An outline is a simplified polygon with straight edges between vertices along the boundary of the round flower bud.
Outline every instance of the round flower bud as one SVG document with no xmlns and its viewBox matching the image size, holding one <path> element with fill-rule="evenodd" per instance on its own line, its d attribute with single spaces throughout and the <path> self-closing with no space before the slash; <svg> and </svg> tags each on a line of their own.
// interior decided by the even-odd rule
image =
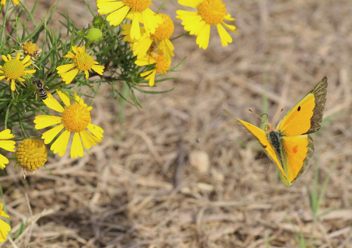
<svg viewBox="0 0 352 248">
<path fill-rule="evenodd" d="M 101 28 L 105 25 L 106 21 L 100 16 L 96 16 L 93 18 L 93 22 L 92 22 L 94 27 L 97 28 Z"/>
<path fill-rule="evenodd" d="M 87 39 L 92 42 L 96 42 L 100 40 L 102 38 L 102 34 L 103 35 L 101 30 L 97 28 L 90 28 L 86 36 Z"/>
</svg>

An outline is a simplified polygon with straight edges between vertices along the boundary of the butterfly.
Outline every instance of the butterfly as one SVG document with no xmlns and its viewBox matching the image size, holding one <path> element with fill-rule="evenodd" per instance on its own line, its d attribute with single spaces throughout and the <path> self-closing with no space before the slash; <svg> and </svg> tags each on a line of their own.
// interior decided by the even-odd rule
<svg viewBox="0 0 352 248">
<path fill-rule="evenodd" d="M 264 130 L 242 120 L 237 119 L 245 128 L 255 136 L 263 147 L 268 156 L 274 161 L 278 168 L 279 174 L 282 181 L 287 187 L 291 185 L 309 168 L 309 162 L 313 155 L 314 151 L 314 145 L 312 137 L 309 134 L 316 132 L 321 128 L 320 123 L 323 117 L 323 112 L 325 107 L 327 91 L 327 77 L 324 77 L 314 88 L 293 107 L 279 123 L 275 130 L 271 125 L 267 124 Z"/>
</svg>

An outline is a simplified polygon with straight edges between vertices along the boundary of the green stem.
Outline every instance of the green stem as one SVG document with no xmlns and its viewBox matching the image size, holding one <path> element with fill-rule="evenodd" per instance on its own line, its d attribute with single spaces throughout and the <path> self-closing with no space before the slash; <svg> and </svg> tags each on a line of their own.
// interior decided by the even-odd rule
<svg viewBox="0 0 352 248">
<path fill-rule="evenodd" d="M 160 7 L 159 8 L 157 12 L 156 13 L 158 14 L 164 6 L 168 0 L 164 0 L 164 1 Z"/>
<path fill-rule="evenodd" d="M 171 39 L 169 40 L 171 41 L 175 40 L 179 38 L 188 34 L 189 34 L 189 31 L 186 32 L 178 36 Z"/>
<path fill-rule="evenodd" d="M 84 0 L 84 1 L 88 8 L 93 17 L 95 16 L 95 15 L 92 9 L 91 8 L 91 7 L 86 0 Z"/>
<path fill-rule="evenodd" d="M 22 130 L 23 135 L 27 140 L 28 136 L 28 135 L 24 128 L 21 117 L 20 112 L 18 112 L 19 121 L 21 132 Z"/>
<path fill-rule="evenodd" d="M 9 104 L 6 110 L 5 119 L 5 129 L 7 129 L 7 125 L 9 113 L 12 103 L 9 103 Z"/>
<path fill-rule="evenodd" d="M 109 27 L 108 29 L 103 32 L 103 36 L 109 31 L 113 29 L 114 28 L 116 27 L 114 26 Z"/>
</svg>

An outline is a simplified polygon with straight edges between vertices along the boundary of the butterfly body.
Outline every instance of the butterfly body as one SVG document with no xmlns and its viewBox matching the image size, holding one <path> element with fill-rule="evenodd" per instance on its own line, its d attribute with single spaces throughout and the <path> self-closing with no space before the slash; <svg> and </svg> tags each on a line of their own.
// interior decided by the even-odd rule
<svg viewBox="0 0 352 248">
<path fill-rule="evenodd" d="M 307 169 L 311 158 L 314 152 L 314 144 L 310 134 L 319 130 L 323 115 L 323 111 L 325 107 L 327 88 L 327 78 L 325 77 L 316 85 L 317 86 L 295 105 L 279 123 L 275 129 L 268 125 L 266 126 L 265 131 L 247 122 L 237 119 L 240 123 L 256 137 L 263 147 L 267 154 L 274 162 L 277 165 L 280 177 L 285 185 L 289 186 L 295 182 Z"/>
</svg>

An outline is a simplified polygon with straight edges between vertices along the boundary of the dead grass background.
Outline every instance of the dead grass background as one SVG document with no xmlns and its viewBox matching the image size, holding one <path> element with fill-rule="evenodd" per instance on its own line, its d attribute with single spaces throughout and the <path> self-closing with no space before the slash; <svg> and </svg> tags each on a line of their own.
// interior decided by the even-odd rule
<svg viewBox="0 0 352 248">
<path fill-rule="evenodd" d="M 205 51 L 197 48 L 194 37 L 183 37 L 175 42 L 175 64 L 187 57 L 181 72 L 172 74 L 179 79 L 160 84 L 158 90 L 175 88 L 173 92 L 160 95 L 138 95 L 143 107 L 142 111 L 131 105 L 127 106 L 125 123 L 119 124 L 117 117 L 119 108 L 116 100 L 109 97 L 109 87 L 104 87 L 94 104 L 93 122 L 104 128 L 105 136 L 102 144 L 94 148 L 81 159 L 72 159 L 67 156 L 51 158 L 47 165 L 55 174 L 51 175 L 43 168 L 25 179 L 10 165 L 6 167 L 7 175 L 0 178 L 14 234 L 18 229 L 20 221 L 27 221 L 26 229 L 16 241 L 9 240 L 1 247 L 122 247 L 126 248 L 149 247 L 298 247 L 298 234 L 302 233 L 310 247 L 352 247 L 352 188 L 351 179 L 352 143 L 351 94 L 352 2 L 347 0 L 298 0 L 294 1 L 274 0 L 225 0 L 228 12 L 238 19 L 234 22 L 240 33 L 233 35 L 234 43 L 223 49 L 217 31 L 213 29 L 209 48 Z M 308 92 L 324 76 L 328 77 L 329 86 L 324 125 L 321 131 L 314 137 L 316 152 L 309 171 L 291 187 L 285 187 L 277 178 L 273 163 L 264 155 L 258 142 L 231 118 L 223 113 L 222 108 L 227 109 L 237 117 L 258 125 L 260 121 L 246 110 L 250 108 L 261 114 L 266 81 L 269 101 L 268 115 L 271 119 L 282 106 L 285 112 Z M 315 221 L 310 210 L 307 189 L 312 189 L 314 172 L 316 165 L 320 166 L 320 185 L 327 174 L 331 175 L 320 211 L 335 210 Z M 69 14 L 80 28 L 87 27 L 91 17 L 82 1 L 59 0 L 58 12 Z M 175 36 L 183 32 L 180 22 L 175 20 L 175 10 L 181 8 L 176 1 L 169 1 L 163 12 L 173 17 L 176 25 Z M 38 21 L 52 1 L 40 1 Z M 58 30 L 61 17 L 57 14 L 51 25 Z M 162 2 L 154 0 L 154 11 Z M 25 3 L 33 6 L 33 0 Z"/>
</svg>

